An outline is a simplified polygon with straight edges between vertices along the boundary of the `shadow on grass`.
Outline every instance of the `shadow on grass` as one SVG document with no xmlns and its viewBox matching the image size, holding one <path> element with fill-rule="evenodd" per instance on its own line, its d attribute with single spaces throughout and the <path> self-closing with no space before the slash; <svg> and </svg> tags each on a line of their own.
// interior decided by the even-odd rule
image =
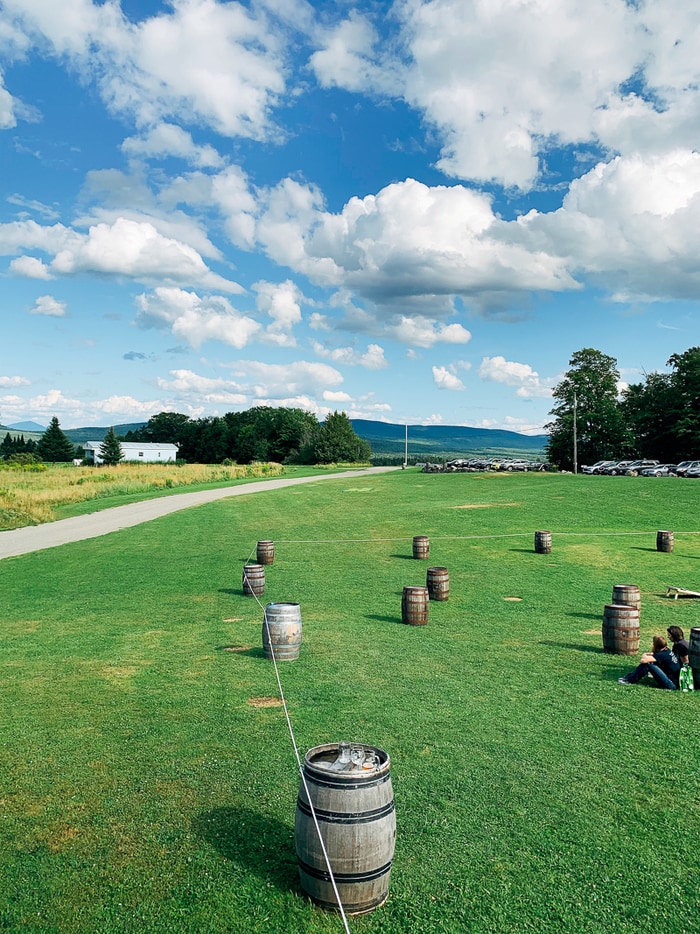
<svg viewBox="0 0 700 934">
<path fill-rule="evenodd" d="M 232 595 L 237 596 L 246 595 L 243 590 L 241 586 L 237 588 L 219 588 L 218 592 L 222 594 Z"/>
<path fill-rule="evenodd" d="M 402 624 L 401 616 L 390 616 L 370 614 L 366 614 L 364 618 L 371 620 L 382 622 L 397 623 Z"/>
<path fill-rule="evenodd" d="M 411 561 L 422 561 L 424 562 L 428 559 L 418 559 L 414 558 L 412 554 L 400 553 L 402 554 L 395 553 L 390 555 L 390 557 L 399 559 L 403 559 Z"/>
<path fill-rule="evenodd" d="M 541 640 L 538 644 L 566 649 L 570 649 L 579 651 L 590 652 L 598 654 L 604 654 L 604 649 L 601 647 L 582 644 L 566 643 L 549 640 Z"/>
<path fill-rule="evenodd" d="M 631 545 L 631 550 L 639 550 L 647 552 L 657 552 L 657 550 L 659 550 L 654 547 L 632 546 Z"/>
<path fill-rule="evenodd" d="M 297 866 L 292 827 L 276 819 L 245 807 L 231 807 L 217 808 L 199 813 L 192 821 L 192 830 L 226 859 L 284 891 L 299 890 Z"/>
<path fill-rule="evenodd" d="M 261 647 L 241 646 L 229 645 L 221 645 L 216 647 L 217 651 L 227 652 L 236 655 L 257 658 L 261 658 L 265 657 L 264 649 Z"/>
</svg>

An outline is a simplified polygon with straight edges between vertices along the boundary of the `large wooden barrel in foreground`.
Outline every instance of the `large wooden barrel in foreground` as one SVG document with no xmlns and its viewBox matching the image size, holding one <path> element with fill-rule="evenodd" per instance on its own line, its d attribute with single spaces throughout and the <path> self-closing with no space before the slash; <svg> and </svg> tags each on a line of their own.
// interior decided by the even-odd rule
<svg viewBox="0 0 700 934">
<path fill-rule="evenodd" d="M 689 662 L 693 672 L 694 687 L 696 691 L 700 691 L 700 627 L 695 627 L 690 630 L 689 645 Z"/>
<path fill-rule="evenodd" d="M 602 630 L 604 652 L 629 656 L 638 654 L 640 641 L 640 631 L 639 612 L 638 608 L 631 606 L 609 604 L 604 607 Z"/>
<path fill-rule="evenodd" d="M 364 746 L 365 750 L 375 754 L 378 764 L 369 771 L 334 772 L 329 770 L 338 755 L 339 743 L 316 746 L 306 753 L 295 814 L 295 841 L 301 888 L 315 902 L 326 909 L 339 910 L 337 901 L 312 815 L 313 808 L 344 911 L 348 914 L 365 913 L 381 905 L 388 896 L 390 874 L 395 848 L 396 824 L 389 755 L 378 747 Z"/>
<path fill-rule="evenodd" d="M 262 630 L 263 647 L 266 658 L 278 661 L 294 660 L 298 658 L 302 639 L 302 628 L 300 608 L 299 603 L 269 603 L 265 606 Z"/>
</svg>

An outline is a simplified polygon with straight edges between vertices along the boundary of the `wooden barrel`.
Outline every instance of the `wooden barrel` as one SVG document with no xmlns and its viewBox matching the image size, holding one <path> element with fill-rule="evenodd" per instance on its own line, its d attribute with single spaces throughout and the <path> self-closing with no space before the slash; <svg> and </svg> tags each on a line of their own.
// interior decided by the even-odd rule
<svg viewBox="0 0 700 934">
<path fill-rule="evenodd" d="M 365 750 L 375 754 L 378 764 L 370 771 L 328 771 L 337 756 L 339 744 L 333 743 L 315 747 L 306 753 L 295 813 L 295 842 L 301 888 L 316 903 L 326 909 L 338 910 L 338 904 L 312 815 L 312 806 L 344 911 L 350 915 L 368 912 L 386 902 L 395 847 L 396 823 L 389 754 L 376 747 L 364 746 Z"/>
<path fill-rule="evenodd" d="M 262 565 L 256 564 L 244 565 L 242 573 L 242 583 L 243 593 L 248 596 L 263 596 L 265 588 L 265 569 Z"/>
<path fill-rule="evenodd" d="M 447 568 L 443 567 L 432 567 L 427 570 L 426 586 L 429 594 L 429 599 L 436 601 L 447 601 L 449 598 L 449 576 Z"/>
<path fill-rule="evenodd" d="M 403 588 L 402 599 L 402 623 L 416 626 L 428 624 L 429 602 L 429 595 L 427 587 L 415 586 L 407 586 Z"/>
<path fill-rule="evenodd" d="M 536 553 L 543 554 L 550 554 L 552 546 L 552 535 L 551 531 L 536 531 L 534 541 L 534 549 Z"/>
<path fill-rule="evenodd" d="M 605 652 L 615 654 L 630 656 L 638 654 L 640 641 L 640 632 L 639 611 L 636 607 L 612 604 L 607 604 L 604 609 L 602 629 L 603 647 Z"/>
<path fill-rule="evenodd" d="M 689 646 L 689 662 L 693 672 L 694 687 L 696 691 L 700 691 L 700 627 L 695 627 L 690 629 Z"/>
<path fill-rule="evenodd" d="M 413 557 L 416 559 L 428 559 L 430 550 L 429 538 L 427 536 L 421 535 L 413 537 Z"/>
<path fill-rule="evenodd" d="M 641 614 L 641 597 L 640 588 L 636 585 L 629 585 L 619 584 L 613 586 L 612 595 L 612 604 L 619 605 L 636 607 Z"/>
<path fill-rule="evenodd" d="M 667 553 L 673 552 L 674 542 L 674 535 L 673 531 L 663 531 L 657 531 L 656 544 L 657 551 Z"/>
<path fill-rule="evenodd" d="M 265 565 L 272 565 L 274 561 L 274 542 L 269 540 L 262 540 L 257 543 L 256 555 L 258 564 Z"/>
<path fill-rule="evenodd" d="M 302 639 L 302 628 L 300 608 L 299 603 L 268 603 L 265 608 L 262 630 L 263 649 L 267 658 L 279 661 L 294 660 L 298 658 Z"/>
</svg>

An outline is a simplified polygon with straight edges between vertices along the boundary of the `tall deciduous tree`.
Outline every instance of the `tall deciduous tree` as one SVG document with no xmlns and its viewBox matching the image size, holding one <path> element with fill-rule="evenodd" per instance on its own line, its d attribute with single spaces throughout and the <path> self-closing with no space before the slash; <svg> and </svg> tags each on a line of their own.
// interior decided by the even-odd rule
<svg viewBox="0 0 700 934">
<path fill-rule="evenodd" d="M 371 448 L 368 442 L 362 439 L 356 434 L 346 413 L 336 411 L 329 414 L 321 425 L 312 443 L 314 455 L 314 460 L 318 463 L 353 462 L 363 462 L 369 460 L 371 453 Z"/>
<path fill-rule="evenodd" d="M 99 450 L 99 455 L 104 464 L 110 466 L 116 466 L 125 457 L 121 445 L 114 432 L 113 427 L 110 427 L 101 444 Z"/>
<path fill-rule="evenodd" d="M 76 455 L 76 447 L 61 429 L 58 418 L 54 416 L 38 443 L 36 452 L 42 461 L 56 463 L 72 461 Z"/>
<path fill-rule="evenodd" d="M 573 354 L 564 378 L 552 391 L 556 402 L 551 411 L 555 419 L 544 427 L 551 433 L 546 452 L 550 460 L 565 469 L 572 469 L 574 461 L 574 417 L 576 421 L 578 464 L 593 463 L 597 460 L 622 455 L 625 445 L 625 436 L 622 416 L 618 402 L 619 373 L 616 359 L 595 349 L 585 348 Z"/>
</svg>

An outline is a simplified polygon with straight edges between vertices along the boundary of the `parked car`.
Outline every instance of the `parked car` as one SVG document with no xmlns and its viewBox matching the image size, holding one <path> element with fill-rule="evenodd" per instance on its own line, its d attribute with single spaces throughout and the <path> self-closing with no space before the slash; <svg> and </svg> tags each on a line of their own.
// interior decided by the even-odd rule
<svg viewBox="0 0 700 934">
<path fill-rule="evenodd" d="M 688 467 L 685 473 L 685 478 L 700 478 L 700 463 L 696 462 L 696 466 Z"/>
<path fill-rule="evenodd" d="M 642 459 L 640 460 L 634 461 L 623 471 L 625 476 L 638 476 L 642 470 L 653 467 L 658 466 L 659 462 L 656 460 L 646 460 Z"/>
<path fill-rule="evenodd" d="M 643 468 L 640 472 L 640 476 L 653 476 L 657 477 L 666 476 L 671 476 L 677 465 L 671 464 L 657 464 L 656 466 Z"/>
<path fill-rule="evenodd" d="M 591 474 L 597 474 L 603 471 L 607 467 L 614 465 L 617 462 L 610 460 L 600 460 L 590 466 L 586 465 L 582 466 L 582 473 Z"/>
<path fill-rule="evenodd" d="M 530 462 L 523 460 L 513 460 L 502 465 L 502 469 L 509 471 L 528 471 L 531 467 Z"/>
<path fill-rule="evenodd" d="M 696 460 L 686 460 L 678 464 L 673 472 L 678 476 L 686 476 L 687 469 L 700 466 L 700 461 Z"/>
<path fill-rule="evenodd" d="M 628 467 L 634 462 L 628 459 L 614 462 L 599 472 L 603 474 L 615 476 L 623 474 Z"/>
</svg>

